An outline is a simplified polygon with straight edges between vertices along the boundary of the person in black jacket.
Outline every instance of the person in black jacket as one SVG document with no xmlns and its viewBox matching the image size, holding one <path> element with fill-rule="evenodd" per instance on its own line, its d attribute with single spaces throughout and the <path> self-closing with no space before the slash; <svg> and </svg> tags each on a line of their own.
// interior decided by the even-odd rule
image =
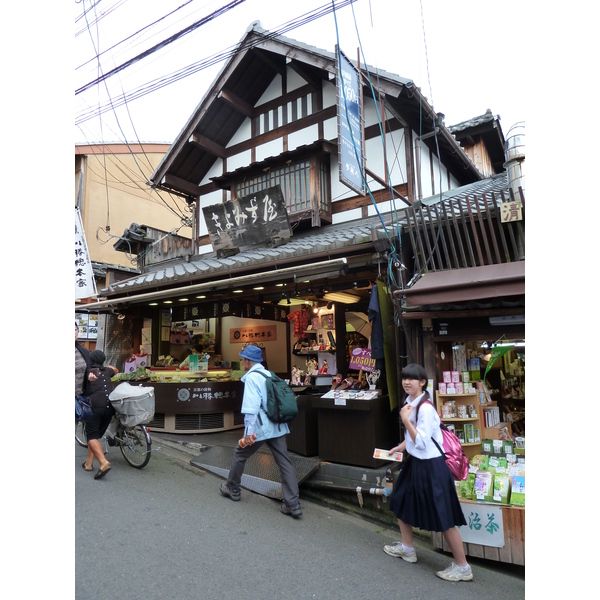
<svg viewBox="0 0 600 600">
<path fill-rule="evenodd" d="M 83 394 L 89 398 L 92 408 L 92 418 L 86 422 L 85 426 L 88 445 L 88 456 L 82 467 L 87 471 L 92 471 L 95 457 L 100 467 L 93 478 L 97 479 L 104 477 L 111 467 L 105 456 L 100 440 L 103 436 L 115 412 L 109 400 L 109 395 L 113 387 L 111 378 L 119 370 L 112 366 L 104 366 L 105 356 L 101 350 L 94 350 L 89 353 L 90 367 L 95 378 L 87 380 Z"/>
</svg>

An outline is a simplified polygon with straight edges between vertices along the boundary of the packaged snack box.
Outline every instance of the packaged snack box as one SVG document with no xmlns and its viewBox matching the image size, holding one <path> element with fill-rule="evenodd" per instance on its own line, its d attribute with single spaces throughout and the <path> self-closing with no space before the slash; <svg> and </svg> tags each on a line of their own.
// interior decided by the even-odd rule
<svg viewBox="0 0 600 600">
<path fill-rule="evenodd" d="M 489 439 L 483 439 L 482 442 L 482 450 L 484 453 L 488 453 L 488 454 L 493 452 L 493 440 Z"/>
<path fill-rule="evenodd" d="M 503 440 L 502 451 L 503 454 L 513 454 L 514 444 L 511 440 Z"/>
<path fill-rule="evenodd" d="M 511 487 L 510 504 L 520 506 L 525 506 L 525 476 L 516 475 L 512 477 Z"/>
<path fill-rule="evenodd" d="M 443 371 L 443 382 L 446 383 L 451 383 L 452 381 L 451 372 L 449 371 Z"/>
<path fill-rule="evenodd" d="M 491 502 L 493 497 L 493 487 L 494 475 L 489 471 L 478 471 L 475 476 L 474 493 L 477 501 Z"/>
</svg>

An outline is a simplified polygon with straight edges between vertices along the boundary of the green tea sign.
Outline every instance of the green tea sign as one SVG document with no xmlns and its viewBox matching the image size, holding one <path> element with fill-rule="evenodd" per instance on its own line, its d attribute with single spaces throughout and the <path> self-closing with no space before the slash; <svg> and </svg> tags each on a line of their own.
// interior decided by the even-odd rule
<svg viewBox="0 0 600 600">
<path fill-rule="evenodd" d="M 485 371 L 483 379 L 485 380 L 488 372 L 496 360 L 501 357 L 513 348 L 515 346 L 513 344 L 507 345 L 497 346 L 491 349 L 491 356 Z"/>
</svg>

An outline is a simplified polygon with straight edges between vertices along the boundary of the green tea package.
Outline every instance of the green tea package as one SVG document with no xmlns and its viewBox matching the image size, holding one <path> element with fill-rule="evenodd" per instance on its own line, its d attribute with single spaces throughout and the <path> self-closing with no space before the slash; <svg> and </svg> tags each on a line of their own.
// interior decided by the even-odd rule
<svg viewBox="0 0 600 600">
<path fill-rule="evenodd" d="M 498 502 L 504 504 L 508 504 L 509 499 L 510 495 L 510 486 L 511 480 L 510 476 L 506 473 L 496 473 L 494 477 L 493 490 L 493 501 Z"/>
</svg>

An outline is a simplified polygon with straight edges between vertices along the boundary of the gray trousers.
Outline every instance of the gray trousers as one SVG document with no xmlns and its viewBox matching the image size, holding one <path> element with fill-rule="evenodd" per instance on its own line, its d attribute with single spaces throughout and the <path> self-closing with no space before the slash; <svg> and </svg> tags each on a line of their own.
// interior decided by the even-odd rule
<svg viewBox="0 0 600 600">
<path fill-rule="evenodd" d="M 227 481 L 227 485 L 231 488 L 239 488 L 246 461 L 265 443 L 267 444 L 272 453 L 273 457 L 281 472 L 281 483 L 284 502 L 289 506 L 293 506 L 299 502 L 299 489 L 296 476 L 293 465 L 288 455 L 285 435 L 278 437 L 259 441 L 242 449 L 238 444 L 235 449 Z"/>
</svg>

